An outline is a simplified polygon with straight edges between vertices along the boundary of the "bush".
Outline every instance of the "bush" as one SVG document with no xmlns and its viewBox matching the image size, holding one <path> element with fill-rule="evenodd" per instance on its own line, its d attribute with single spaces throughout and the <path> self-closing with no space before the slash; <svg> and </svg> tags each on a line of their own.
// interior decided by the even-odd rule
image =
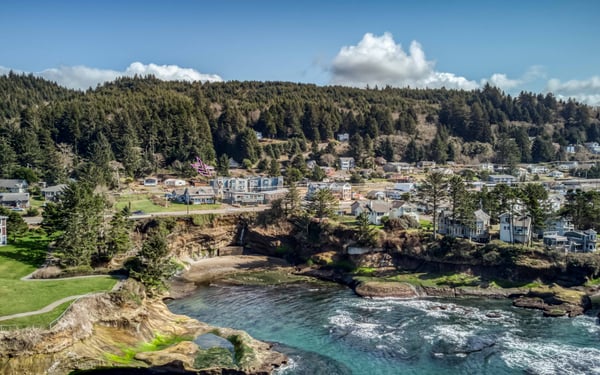
<svg viewBox="0 0 600 375">
<path fill-rule="evenodd" d="M 39 211 L 37 208 L 33 207 L 29 207 L 25 213 L 25 216 L 30 217 L 34 217 L 39 215 Z"/>
<path fill-rule="evenodd" d="M 399 230 L 416 229 L 420 228 L 420 224 L 414 217 L 405 215 L 398 218 L 389 218 L 386 220 L 381 219 L 385 229 L 390 231 Z"/>
</svg>

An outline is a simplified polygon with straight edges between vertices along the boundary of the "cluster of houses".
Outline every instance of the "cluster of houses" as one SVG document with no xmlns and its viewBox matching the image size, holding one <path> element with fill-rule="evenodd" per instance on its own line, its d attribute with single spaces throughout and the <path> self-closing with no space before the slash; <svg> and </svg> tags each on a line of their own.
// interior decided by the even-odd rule
<svg viewBox="0 0 600 375">
<path fill-rule="evenodd" d="M 276 199 L 284 197 L 288 190 L 283 187 L 283 177 L 279 176 L 275 177 L 251 176 L 253 177 L 218 177 L 210 180 L 209 186 L 196 186 L 174 189 L 166 194 L 165 198 L 171 201 L 195 205 L 202 204 L 211 204 L 215 203 L 219 200 L 226 203 L 234 205 L 253 205 L 269 203 Z"/>
<path fill-rule="evenodd" d="M 600 154 L 600 144 L 597 142 L 587 142 L 582 145 L 583 146 L 571 144 L 566 146 L 565 148 L 565 152 L 569 154 L 574 154 L 582 147 L 583 147 L 593 154 Z"/>
</svg>

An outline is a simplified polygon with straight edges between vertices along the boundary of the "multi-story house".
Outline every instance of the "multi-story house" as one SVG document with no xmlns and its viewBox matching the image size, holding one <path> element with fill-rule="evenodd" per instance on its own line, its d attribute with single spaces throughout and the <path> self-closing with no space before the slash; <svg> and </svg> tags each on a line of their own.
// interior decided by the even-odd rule
<svg viewBox="0 0 600 375">
<path fill-rule="evenodd" d="M 521 243 L 526 244 L 530 243 L 532 236 L 531 217 L 527 216 L 514 215 L 510 213 L 504 213 L 499 216 L 500 234 L 500 240 L 509 243 Z"/>
<path fill-rule="evenodd" d="M 340 157 L 339 160 L 340 170 L 345 171 L 347 171 L 351 170 L 355 168 L 355 159 L 352 157 Z"/>
<path fill-rule="evenodd" d="M 307 187 L 307 192 L 306 196 L 309 198 L 317 191 L 323 189 L 329 189 L 334 197 L 340 200 L 350 200 L 352 197 L 352 186 L 348 183 L 340 183 L 310 182 Z"/>
<path fill-rule="evenodd" d="M 451 212 L 443 211 L 438 215 L 438 233 L 449 236 L 467 238 L 479 242 L 485 242 L 489 241 L 490 216 L 482 210 L 476 210 L 470 220 L 465 221 L 458 219 L 453 219 Z"/>
</svg>

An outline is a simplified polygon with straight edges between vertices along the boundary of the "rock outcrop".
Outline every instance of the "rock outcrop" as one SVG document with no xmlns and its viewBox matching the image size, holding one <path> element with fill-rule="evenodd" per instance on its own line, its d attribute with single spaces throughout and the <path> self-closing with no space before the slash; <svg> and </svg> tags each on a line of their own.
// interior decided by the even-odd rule
<svg viewBox="0 0 600 375">
<path fill-rule="evenodd" d="M 190 340 L 204 333 L 217 332 L 215 328 L 191 318 L 171 313 L 162 301 L 145 299 L 143 287 L 134 281 L 127 281 L 121 291 L 88 296 L 77 301 L 55 326 L 48 330 L 32 329 L 0 332 L 0 374 L 39 374 L 58 375 L 67 374 L 75 370 L 86 370 L 101 367 L 153 368 L 175 363 L 187 371 L 198 371 L 193 366 L 198 347 Z M 271 351 L 270 345 L 253 339 L 244 332 L 230 329 L 217 329 L 222 338 L 235 337 L 247 348 L 235 367 L 228 370 L 249 374 L 265 374 L 271 372 L 273 368 L 285 362 L 285 356 Z"/>
</svg>

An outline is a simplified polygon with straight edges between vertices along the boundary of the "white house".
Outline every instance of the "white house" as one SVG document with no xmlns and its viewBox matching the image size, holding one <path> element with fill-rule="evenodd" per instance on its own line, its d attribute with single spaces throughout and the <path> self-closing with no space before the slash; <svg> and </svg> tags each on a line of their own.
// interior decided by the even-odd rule
<svg viewBox="0 0 600 375">
<path fill-rule="evenodd" d="M 28 184 L 26 180 L 16 179 L 0 179 L 0 192 L 19 193 L 27 193 Z"/>
<path fill-rule="evenodd" d="M 526 244 L 530 242 L 532 234 L 531 221 L 531 217 L 527 216 L 516 216 L 509 213 L 504 213 L 499 216 L 500 224 L 500 240 L 509 243 L 521 243 Z"/>
<path fill-rule="evenodd" d="M 563 162 L 557 166 L 558 169 L 562 171 L 566 171 L 578 168 L 579 165 L 577 161 L 572 161 L 570 162 Z"/>
<path fill-rule="evenodd" d="M 383 217 L 388 217 L 392 208 L 391 203 L 385 201 L 377 200 L 371 200 L 366 202 L 355 202 L 351 207 L 351 212 L 356 216 L 360 215 L 361 213 L 366 212 L 370 223 L 376 225 L 380 225 Z"/>
<path fill-rule="evenodd" d="M 395 183 L 394 186 L 394 190 L 400 191 L 402 193 L 412 192 L 416 190 L 416 186 L 415 183 Z"/>
<path fill-rule="evenodd" d="M 560 171 L 556 170 L 552 170 L 547 176 L 549 177 L 558 178 L 564 178 L 564 173 Z"/>
<path fill-rule="evenodd" d="M 341 157 L 339 158 L 340 170 L 350 170 L 355 168 L 355 161 L 353 157 Z"/>
<path fill-rule="evenodd" d="M 479 169 L 483 171 L 493 172 L 495 168 L 495 165 L 492 163 L 488 163 L 484 162 L 479 164 Z"/>
<path fill-rule="evenodd" d="M 422 169 L 429 168 L 435 168 L 436 164 L 436 162 L 434 161 L 420 161 L 418 162 L 417 163 L 417 167 Z"/>
<path fill-rule="evenodd" d="M 329 189 L 334 196 L 340 200 L 350 200 L 352 197 L 352 186 L 348 183 L 338 183 L 312 182 L 308 184 L 306 197 L 309 198 L 317 191 L 323 189 Z"/>
<path fill-rule="evenodd" d="M 338 133 L 337 136 L 337 140 L 341 142 L 348 142 L 350 137 L 348 133 Z"/>
<path fill-rule="evenodd" d="M 58 196 L 63 192 L 67 185 L 65 184 L 58 184 L 60 185 L 51 186 L 41 189 L 41 194 L 44 199 L 48 201 L 52 201 L 57 200 Z"/>
<path fill-rule="evenodd" d="M 510 185 L 515 182 L 516 182 L 517 178 L 511 175 L 502 174 L 498 174 L 496 175 L 492 175 L 488 176 L 488 182 L 494 184 L 504 183 L 505 184 Z"/>
<path fill-rule="evenodd" d="M 490 216 L 482 210 L 478 210 L 473 213 L 473 215 L 469 222 L 464 222 L 458 219 L 453 219 L 451 212 L 442 211 L 438 217 L 438 233 L 449 236 L 467 238 L 479 242 L 487 242 L 489 238 Z"/>
<path fill-rule="evenodd" d="M 174 179 L 170 178 L 165 180 L 164 183 L 165 186 L 174 187 L 179 187 L 186 186 L 186 181 L 179 179 Z"/>
<path fill-rule="evenodd" d="M 404 216 L 409 216 L 413 217 L 418 222 L 420 218 L 418 212 L 418 208 L 416 204 L 403 201 L 393 201 L 392 204 L 392 209 L 390 210 L 389 217 L 392 218 L 398 218 Z"/>
<path fill-rule="evenodd" d="M 143 185 L 146 186 L 150 187 L 157 186 L 158 184 L 158 178 L 154 177 L 145 177 L 143 181 Z"/>
<path fill-rule="evenodd" d="M 549 172 L 549 169 L 545 166 L 534 164 L 530 164 L 527 168 L 531 174 L 545 174 Z"/>
<path fill-rule="evenodd" d="M 569 154 L 573 154 L 576 153 L 576 145 L 570 144 L 565 147 L 565 152 Z"/>
<path fill-rule="evenodd" d="M 7 223 L 8 217 L 4 216 L 0 216 L 0 246 L 6 245 L 8 237 L 7 236 Z"/>
</svg>

